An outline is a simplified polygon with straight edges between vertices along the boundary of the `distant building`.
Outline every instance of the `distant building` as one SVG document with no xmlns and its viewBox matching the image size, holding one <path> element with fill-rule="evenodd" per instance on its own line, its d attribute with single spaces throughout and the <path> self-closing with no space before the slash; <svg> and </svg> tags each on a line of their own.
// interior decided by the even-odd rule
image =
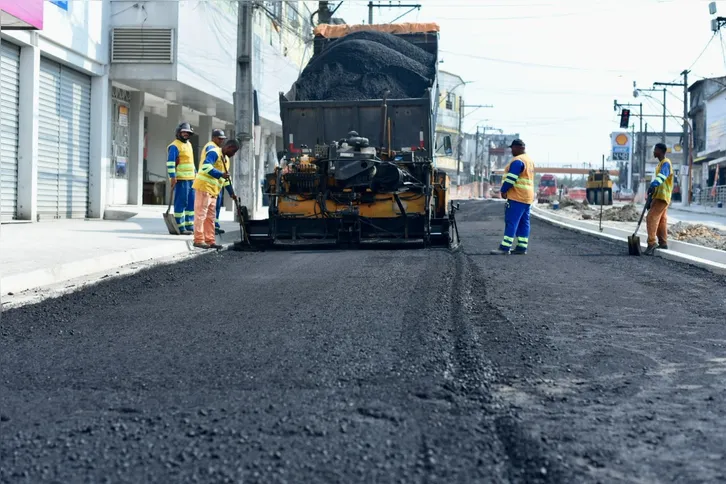
<svg viewBox="0 0 726 484">
<path fill-rule="evenodd" d="M 492 171 L 503 168 L 510 160 L 512 155 L 509 146 L 513 140 L 519 138 L 519 133 L 509 134 L 491 133 L 487 131 L 478 132 L 479 140 L 477 144 L 477 134 L 471 133 L 464 134 L 464 139 L 462 157 L 462 171 L 469 177 L 466 182 L 462 177 L 462 184 L 472 181 L 478 180 L 480 173 L 488 177 L 487 171 L 490 166 Z"/>
<path fill-rule="evenodd" d="M 694 148 L 693 159 L 693 172 L 692 181 L 695 195 L 701 189 L 712 186 L 717 176 L 719 185 L 726 185 L 726 76 L 717 78 L 699 80 L 688 88 L 691 96 L 689 116 L 693 127 Z"/>
<path fill-rule="evenodd" d="M 461 77 L 445 71 L 439 71 L 438 78 L 439 104 L 435 132 L 436 137 L 435 152 L 436 166 L 452 175 L 456 175 L 457 169 L 457 158 L 464 141 L 460 131 L 460 116 L 464 115 L 460 111 L 463 103 L 464 89 L 465 84 Z M 456 179 L 452 177 L 452 182 L 457 183 Z"/>
</svg>

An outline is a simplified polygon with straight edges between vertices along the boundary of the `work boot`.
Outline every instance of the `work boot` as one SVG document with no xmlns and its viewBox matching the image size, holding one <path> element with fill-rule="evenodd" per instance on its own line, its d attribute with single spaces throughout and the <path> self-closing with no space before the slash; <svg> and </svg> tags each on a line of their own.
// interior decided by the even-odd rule
<svg viewBox="0 0 726 484">
<path fill-rule="evenodd" d="M 509 255 L 510 253 L 510 251 L 508 250 L 496 249 L 490 252 L 491 255 Z"/>
<path fill-rule="evenodd" d="M 194 242 L 193 245 L 194 247 L 202 249 L 209 249 L 210 247 L 208 244 L 204 243 Z"/>
<path fill-rule="evenodd" d="M 215 243 L 213 243 L 208 245 L 208 248 L 212 249 L 216 249 L 219 250 L 223 248 L 223 246 L 219 244 Z"/>
<path fill-rule="evenodd" d="M 654 255 L 656 248 L 658 247 L 657 244 L 649 244 L 643 254 L 646 255 Z"/>
<path fill-rule="evenodd" d="M 657 249 L 668 250 L 668 245 L 666 244 L 658 244 Z"/>
<path fill-rule="evenodd" d="M 512 255 L 526 255 L 527 253 L 527 251 L 525 250 L 516 250 L 516 249 L 510 253 L 514 254 Z"/>
<path fill-rule="evenodd" d="M 222 228 L 218 228 L 214 230 L 217 235 L 221 235 L 225 233 L 225 230 L 221 229 Z"/>
</svg>

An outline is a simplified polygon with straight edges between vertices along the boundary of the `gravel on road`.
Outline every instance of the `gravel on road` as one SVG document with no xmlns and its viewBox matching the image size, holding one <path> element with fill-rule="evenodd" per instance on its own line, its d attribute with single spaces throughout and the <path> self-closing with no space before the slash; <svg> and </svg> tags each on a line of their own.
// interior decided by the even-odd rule
<svg viewBox="0 0 726 484">
<path fill-rule="evenodd" d="M 459 215 L 463 249 L 455 254 L 444 250 L 225 253 L 155 268 L 35 305 L 3 312 L 0 322 L 0 482 L 554 482 L 714 482 L 724 478 L 726 390 L 725 278 L 658 258 L 628 258 L 626 247 L 534 222 L 529 256 L 488 256 L 501 237 L 503 204 L 464 201 Z"/>
</svg>

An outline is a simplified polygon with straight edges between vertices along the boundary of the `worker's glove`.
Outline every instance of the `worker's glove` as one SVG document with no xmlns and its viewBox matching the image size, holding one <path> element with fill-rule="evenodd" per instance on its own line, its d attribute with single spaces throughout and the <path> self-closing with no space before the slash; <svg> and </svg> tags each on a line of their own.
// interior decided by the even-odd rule
<svg viewBox="0 0 726 484">
<path fill-rule="evenodd" d="M 177 182 L 177 180 L 175 176 L 174 178 L 170 178 L 170 184 L 171 188 L 174 188 Z"/>
</svg>

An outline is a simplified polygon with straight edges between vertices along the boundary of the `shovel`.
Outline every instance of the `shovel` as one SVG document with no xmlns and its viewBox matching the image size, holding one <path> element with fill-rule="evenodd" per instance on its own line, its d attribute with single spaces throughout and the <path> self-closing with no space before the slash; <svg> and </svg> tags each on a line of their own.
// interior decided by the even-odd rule
<svg viewBox="0 0 726 484">
<path fill-rule="evenodd" d="M 628 245 L 629 255 L 638 256 L 642 255 L 641 248 L 640 238 L 637 234 L 641 225 L 645 213 L 650 207 L 652 199 L 650 193 L 647 200 L 645 204 L 638 223 L 634 232 L 633 235 L 628 237 Z"/>
<path fill-rule="evenodd" d="M 241 239 L 239 243 L 236 243 L 232 246 L 237 247 L 241 246 L 243 242 L 249 245 L 249 240 L 246 235 L 243 225 L 248 219 L 248 214 L 245 206 L 244 214 L 236 195 L 234 201 L 237 213 L 239 220 L 239 226 Z M 224 156 L 222 156 L 222 162 L 226 173 L 228 171 Z M 234 189 L 230 182 L 230 187 L 234 196 Z"/>
<path fill-rule="evenodd" d="M 170 213 L 170 210 L 173 203 L 174 195 L 174 191 L 173 186 L 170 191 L 171 192 L 169 204 L 167 208 L 167 211 L 163 214 L 163 218 L 167 227 L 169 234 L 174 235 L 180 235 L 180 233 L 174 214 Z"/>
</svg>

